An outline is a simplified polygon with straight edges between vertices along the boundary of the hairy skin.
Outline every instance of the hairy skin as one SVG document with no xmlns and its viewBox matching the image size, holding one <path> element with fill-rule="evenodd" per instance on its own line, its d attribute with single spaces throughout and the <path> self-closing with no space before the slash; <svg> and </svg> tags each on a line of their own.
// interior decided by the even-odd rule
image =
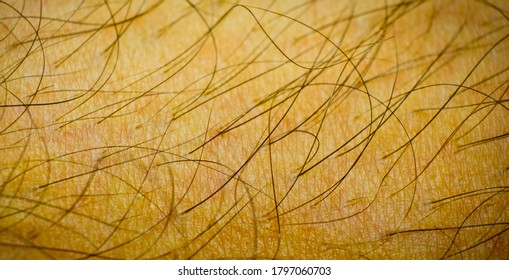
<svg viewBox="0 0 509 280">
<path fill-rule="evenodd" d="M 508 165 L 509 7 L 507 1 L 267 1 L 261 2 L 183 1 L 0 1 L 0 258 L 11 259 L 245 259 L 508 259 L 509 253 Z"/>
</svg>

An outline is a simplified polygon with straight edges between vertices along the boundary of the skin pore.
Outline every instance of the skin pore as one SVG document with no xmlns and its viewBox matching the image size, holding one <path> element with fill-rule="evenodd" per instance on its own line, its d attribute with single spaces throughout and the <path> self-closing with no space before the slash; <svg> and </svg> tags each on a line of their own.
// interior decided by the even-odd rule
<svg viewBox="0 0 509 280">
<path fill-rule="evenodd" d="M 332 259 L 508 259 L 509 253 L 508 167 L 509 4 L 505 1 L 240 1 L 35 1 L 0 1 L 0 258 L 7 259 Z"/>
</svg>

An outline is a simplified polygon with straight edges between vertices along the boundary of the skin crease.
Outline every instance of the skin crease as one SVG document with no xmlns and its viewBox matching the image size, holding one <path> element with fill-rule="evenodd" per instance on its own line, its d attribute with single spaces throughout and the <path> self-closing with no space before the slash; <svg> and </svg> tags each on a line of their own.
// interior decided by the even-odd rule
<svg viewBox="0 0 509 280">
<path fill-rule="evenodd" d="M 460 259 L 508 259 L 509 253 L 508 167 L 508 87 L 509 7 L 505 1 L 266 1 L 262 2 L 192 1 L 0 1 L 0 258 L 7 259 Z"/>
</svg>

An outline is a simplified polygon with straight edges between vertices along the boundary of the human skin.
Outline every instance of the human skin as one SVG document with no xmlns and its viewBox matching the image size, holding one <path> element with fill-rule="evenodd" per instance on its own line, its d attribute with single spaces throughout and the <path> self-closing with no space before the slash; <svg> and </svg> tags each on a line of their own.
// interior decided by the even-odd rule
<svg viewBox="0 0 509 280">
<path fill-rule="evenodd" d="M 509 219 L 508 200 L 509 172 L 508 134 L 509 4 L 505 1 L 320 1 L 252 2 L 196 1 L 0 1 L 0 259 L 447 259 L 507 259 L 509 255 Z"/>
</svg>

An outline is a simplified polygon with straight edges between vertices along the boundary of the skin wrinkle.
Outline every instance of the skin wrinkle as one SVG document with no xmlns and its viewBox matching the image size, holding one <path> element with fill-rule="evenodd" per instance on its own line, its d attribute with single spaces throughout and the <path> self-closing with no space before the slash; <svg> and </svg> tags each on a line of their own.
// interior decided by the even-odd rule
<svg viewBox="0 0 509 280">
<path fill-rule="evenodd" d="M 343 1 L 145 1 L 137 0 L 115 1 L 0 1 L 0 259 L 509 259 L 508 152 L 508 16 L 509 7 L 505 1 L 405 1 L 401 0 Z"/>
</svg>

